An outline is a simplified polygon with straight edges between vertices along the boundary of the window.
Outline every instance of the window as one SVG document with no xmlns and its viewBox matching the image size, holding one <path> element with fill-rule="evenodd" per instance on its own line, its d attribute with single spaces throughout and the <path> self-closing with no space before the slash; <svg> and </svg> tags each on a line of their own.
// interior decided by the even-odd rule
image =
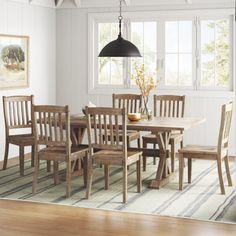
<svg viewBox="0 0 236 236">
<path fill-rule="evenodd" d="M 135 87 L 135 82 L 130 80 L 135 64 L 139 65 L 144 64 L 146 73 L 151 74 L 157 72 L 157 76 L 162 79 L 159 85 L 159 89 L 175 89 L 204 90 L 225 90 L 232 91 L 233 87 L 233 58 L 232 54 L 233 48 L 233 14 L 230 9 L 227 16 L 220 13 L 213 13 L 198 11 L 187 14 L 183 17 L 180 13 L 170 14 L 159 16 L 157 12 L 149 13 L 133 13 L 127 14 L 123 21 L 122 30 L 122 35 L 127 39 L 134 43 L 140 50 L 142 58 L 98 58 L 97 55 L 105 45 L 111 41 L 116 39 L 118 34 L 118 24 L 111 14 L 106 16 L 101 14 L 96 19 L 91 17 L 91 28 L 93 33 L 90 45 L 93 45 L 90 55 L 90 64 L 93 68 L 89 67 L 90 84 L 88 89 L 107 89 L 109 94 L 109 88 L 127 89 Z"/>
<path fill-rule="evenodd" d="M 123 69 L 124 59 L 115 57 L 114 58 L 100 57 L 98 59 L 98 84 L 101 85 L 122 85 L 124 76 Z M 111 41 L 117 38 L 118 33 L 118 23 L 99 23 L 98 26 L 98 34 L 99 32 L 98 41 L 98 47 L 99 51 L 101 51 L 103 47 Z"/>
<path fill-rule="evenodd" d="M 193 52 L 192 43 L 192 21 L 166 21 L 165 24 L 165 86 L 192 86 L 192 79 L 193 75 L 192 68 L 192 59 L 193 55 L 192 50 Z"/>
<path fill-rule="evenodd" d="M 131 40 L 139 49 L 142 56 L 141 58 L 132 58 L 131 65 L 131 73 L 133 73 L 135 64 L 139 65 L 144 64 L 146 73 L 151 74 L 156 71 L 157 65 L 157 33 L 156 29 L 157 27 L 157 23 L 155 22 L 131 22 Z M 134 81 L 131 81 L 131 84 L 134 84 Z"/>
<path fill-rule="evenodd" d="M 210 88 L 208 87 L 215 88 L 230 88 L 230 23 L 229 19 L 220 19 L 218 20 L 201 20 L 201 79 L 200 83 L 201 87 Z"/>
</svg>

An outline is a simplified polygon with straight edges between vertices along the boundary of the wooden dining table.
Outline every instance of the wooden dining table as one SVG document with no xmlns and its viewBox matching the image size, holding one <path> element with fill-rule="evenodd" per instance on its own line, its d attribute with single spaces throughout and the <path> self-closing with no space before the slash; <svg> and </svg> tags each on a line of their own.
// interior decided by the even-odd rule
<svg viewBox="0 0 236 236">
<path fill-rule="evenodd" d="M 176 131 L 183 132 L 193 127 L 201 124 L 205 122 L 205 118 L 192 118 L 188 117 L 182 118 L 156 117 L 154 117 L 150 120 L 142 120 L 134 122 L 127 121 L 127 130 L 132 130 L 148 132 L 148 131 L 156 135 L 158 147 L 158 149 L 147 149 L 141 148 L 142 152 L 151 153 L 150 151 L 156 152 L 154 156 L 159 156 L 159 161 L 156 173 L 156 177 L 150 181 L 149 187 L 157 189 L 170 182 L 170 180 L 174 178 L 174 173 L 170 171 L 168 159 L 169 155 L 169 141 L 171 132 Z M 71 127 L 71 135 L 72 143 L 76 146 L 83 143 L 84 134 L 87 126 L 87 122 L 86 117 L 77 114 L 75 115 L 71 115 L 70 123 Z"/>
</svg>

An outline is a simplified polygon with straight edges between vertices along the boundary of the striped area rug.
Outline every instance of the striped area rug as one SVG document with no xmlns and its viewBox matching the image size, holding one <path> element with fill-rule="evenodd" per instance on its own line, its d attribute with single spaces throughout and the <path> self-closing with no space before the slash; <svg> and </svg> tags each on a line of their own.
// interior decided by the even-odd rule
<svg viewBox="0 0 236 236">
<path fill-rule="evenodd" d="M 83 177 L 78 177 L 74 178 L 72 184 L 72 195 L 70 199 L 65 199 L 65 182 L 62 181 L 59 185 L 54 186 L 53 182 L 52 173 L 47 173 L 45 163 L 41 162 L 40 169 L 38 191 L 36 195 L 32 195 L 32 177 L 34 169 L 30 165 L 30 161 L 25 162 L 25 177 L 19 177 L 19 169 L 18 165 L 13 166 L 4 171 L 0 171 L 0 198 L 13 199 L 18 199 L 30 201 L 53 203 L 67 205 L 72 205 L 78 207 L 96 208 L 132 212 L 148 213 L 160 215 L 184 217 L 205 220 L 212 220 L 230 222 L 236 223 L 236 188 L 226 186 L 226 195 L 221 195 L 218 183 L 216 164 L 212 162 L 196 160 L 193 164 L 193 176 L 191 185 L 185 184 L 183 191 L 178 191 L 178 173 L 173 181 L 159 190 L 151 189 L 148 188 L 148 180 L 154 178 L 157 166 L 153 165 L 150 158 L 148 163 L 146 172 L 142 172 L 143 186 L 143 190 L 141 194 L 136 192 L 136 175 L 135 166 L 130 166 L 128 181 L 128 204 L 122 204 L 122 172 L 120 168 L 111 167 L 110 172 L 110 186 L 109 190 L 104 190 L 104 180 L 103 169 L 98 167 L 94 169 L 94 176 L 91 196 L 89 200 L 85 200 L 85 190 L 83 186 Z M 60 173 L 62 176 L 65 172 L 63 162 L 60 166 Z M 233 164 L 230 169 L 233 170 Z"/>
</svg>

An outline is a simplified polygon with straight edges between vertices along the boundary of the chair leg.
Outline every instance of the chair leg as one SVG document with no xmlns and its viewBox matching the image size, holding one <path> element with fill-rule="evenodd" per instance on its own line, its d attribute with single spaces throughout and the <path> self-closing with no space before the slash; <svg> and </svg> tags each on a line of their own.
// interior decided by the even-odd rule
<svg viewBox="0 0 236 236">
<path fill-rule="evenodd" d="M 175 170 L 175 143 L 172 139 L 171 141 L 171 145 L 170 143 L 171 147 L 171 172 L 174 172 Z"/>
<path fill-rule="evenodd" d="M 7 167 L 8 156 L 9 150 L 9 143 L 6 139 L 5 149 L 4 160 L 3 166 L 3 170 L 5 170 Z"/>
<path fill-rule="evenodd" d="M 70 158 L 68 162 L 67 160 L 67 164 L 66 177 L 66 198 L 69 198 L 71 195 L 71 161 Z M 58 172 L 57 175 L 58 177 Z"/>
<path fill-rule="evenodd" d="M 58 161 L 53 161 L 53 169 L 54 183 L 55 185 L 59 184 L 59 170 Z M 67 165 L 68 167 L 68 164 Z M 67 179 L 67 176 L 66 177 Z"/>
<path fill-rule="evenodd" d="M 191 183 L 192 171 L 192 159 L 190 158 L 188 158 L 188 183 Z M 184 163 L 183 164 L 184 166 Z"/>
<path fill-rule="evenodd" d="M 127 135 L 127 148 L 129 149 L 130 148 L 130 144 L 131 142 L 129 138 L 128 137 Z M 127 166 L 127 170 L 129 170 L 129 166 Z"/>
<path fill-rule="evenodd" d="M 137 182 L 137 192 L 141 193 L 142 189 L 142 181 L 141 174 L 141 170 L 142 156 L 140 156 L 139 161 L 136 162 L 136 166 Z"/>
<path fill-rule="evenodd" d="M 108 190 L 109 186 L 109 165 L 105 164 L 107 165 L 104 165 L 104 170 L 105 184 L 105 190 Z"/>
<path fill-rule="evenodd" d="M 227 155 L 224 159 L 225 166 L 226 172 L 228 183 L 229 186 L 233 186 L 232 182 L 231 173 L 230 175 L 229 161 L 228 157 Z"/>
<path fill-rule="evenodd" d="M 153 165 L 156 165 L 156 157 L 153 157 Z M 153 144 L 153 148 L 156 149 L 156 144 Z"/>
<path fill-rule="evenodd" d="M 88 164 L 87 179 L 86 194 L 86 199 L 89 199 L 91 192 L 92 180 L 93 172 L 92 161 L 88 159 Z"/>
<path fill-rule="evenodd" d="M 34 167 L 34 163 L 35 157 L 34 159 L 35 151 L 35 147 L 36 146 L 32 145 L 31 150 L 31 167 Z"/>
<path fill-rule="evenodd" d="M 222 164 L 221 159 L 217 159 L 217 164 L 218 174 L 220 186 L 221 192 L 223 194 L 225 194 L 225 191 L 223 179 L 222 168 Z"/>
<path fill-rule="evenodd" d="M 125 164 L 123 167 L 123 203 L 126 203 L 127 201 L 127 176 L 128 170 L 127 172 L 127 167 Z"/>
<path fill-rule="evenodd" d="M 146 171 L 146 156 L 143 155 L 143 171 Z M 147 148 L 147 144 L 146 141 L 143 140 L 143 148 Z"/>
<path fill-rule="evenodd" d="M 51 172 L 51 161 L 49 160 L 45 161 L 47 162 L 47 172 Z"/>
<path fill-rule="evenodd" d="M 179 190 L 182 190 L 183 188 L 183 178 L 184 164 L 184 158 L 182 153 L 179 153 Z"/>
<path fill-rule="evenodd" d="M 140 148 L 141 146 L 140 136 L 137 140 L 137 147 Z"/>
<path fill-rule="evenodd" d="M 86 155 L 83 159 L 83 173 L 84 185 L 86 189 L 87 183 L 88 169 L 88 155 L 86 152 Z"/>
<path fill-rule="evenodd" d="M 39 171 L 39 161 L 37 153 L 35 156 L 35 165 L 34 169 L 33 182 L 32 190 L 33 194 L 35 194 L 37 190 L 38 175 Z"/>
<path fill-rule="evenodd" d="M 19 154 L 20 168 L 20 175 L 23 176 L 24 176 L 24 146 L 19 146 Z"/>
</svg>

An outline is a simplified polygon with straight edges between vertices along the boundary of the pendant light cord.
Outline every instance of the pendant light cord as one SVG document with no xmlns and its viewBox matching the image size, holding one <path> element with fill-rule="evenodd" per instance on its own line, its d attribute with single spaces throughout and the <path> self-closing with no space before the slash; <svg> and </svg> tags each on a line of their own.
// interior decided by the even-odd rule
<svg viewBox="0 0 236 236">
<path fill-rule="evenodd" d="M 118 37 L 121 38 L 121 26 L 123 17 L 122 16 L 122 0 L 120 0 L 120 14 L 118 18 L 119 22 L 119 33 Z"/>
</svg>

